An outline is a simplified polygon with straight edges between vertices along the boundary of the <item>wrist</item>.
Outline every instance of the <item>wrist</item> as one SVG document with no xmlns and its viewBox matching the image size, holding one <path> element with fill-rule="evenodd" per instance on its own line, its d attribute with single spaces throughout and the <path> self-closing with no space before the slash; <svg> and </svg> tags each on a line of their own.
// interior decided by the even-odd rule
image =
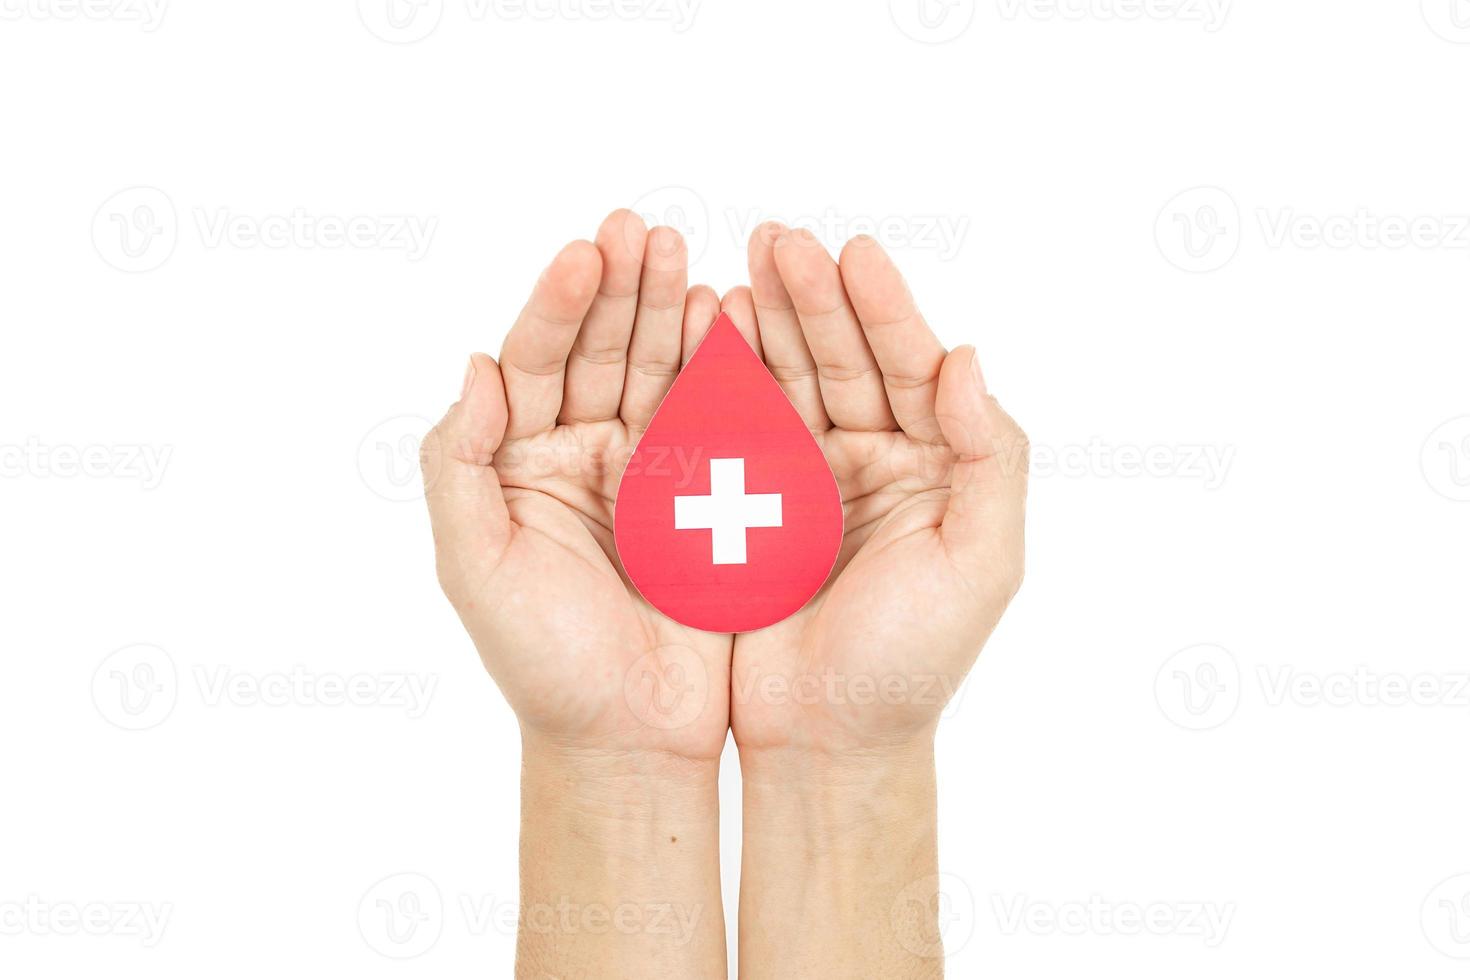
<svg viewBox="0 0 1470 980">
<path fill-rule="evenodd" d="M 754 979 L 814 975 L 926 978 L 943 974 L 942 948 L 931 938 L 937 928 L 930 898 L 938 878 L 936 793 L 932 738 L 924 738 L 874 749 L 833 753 L 786 749 L 741 749 L 745 801 L 740 924 L 742 976 Z"/>
<path fill-rule="evenodd" d="M 634 819 L 654 806 L 674 810 L 718 788 L 719 758 L 699 759 L 657 749 L 632 749 L 591 746 L 544 736 L 522 729 L 522 787 L 533 792 L 544 789 L 555 793 L 554 806 L 580 807 L 608 818 Z"/>
<path fill-rule="evenodd" d="M 521 791 L 523 862 L 528 848 L 544 843 L 556 848 L 555 859 L 630 880 L 663 867 L 680 871 L 692 861 L 718 855 L 718 763 L 692 760 L 659 752 L 582 749 L 542 743 L 528 737 L 523 744 Z"/>
<path fill-rule="evenodd" d="M 605 750 L 563 744 L 523 735 L 521 866 L 521 926 L 518 944 L 518 976 L 583 976 L 586 963 L 598 962 L 607 976 L 683 977 L 724 975 L 725 945 L 719 881 L 718 764 L 660 752 Z"/>
<path fill-rule="evenodd" d="M 812 854 L 850 852 L 852 845 L 870 839 L 891 839 L 894 830 L 907 837 L 912 829 L 931 837 L 937 806 L 933 736 L 927 734 L 881 746 L 835 752 L 793 748 L 744 748 L 740 749 L 746 833 L 782 838 Z"/>
</svg>

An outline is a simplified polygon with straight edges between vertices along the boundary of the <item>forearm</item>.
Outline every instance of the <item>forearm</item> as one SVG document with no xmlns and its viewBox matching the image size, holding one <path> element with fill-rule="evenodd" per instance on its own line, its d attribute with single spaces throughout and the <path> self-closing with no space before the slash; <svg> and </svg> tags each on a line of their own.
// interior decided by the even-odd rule
<svg viewBox="0 0 1470 980">
<path fill-rule="evenodd" d="M 932 739 L 926 737 L 899 749 L 829 755 L 789 749 L 741 750 L 744 790 L 744 835 L 739 936 L 741 977 L 747 980 L 790 977 L 901 980 L 940 977 L 944 970 L 936 913 L 937 865 L 936 791 Z"/>
<path fill-rule="evenodd" d="M 717 762 L 692 761 L 658 753 L 619 753 L 551 748 L 528 738 L 523 749 L 521 860 L 521 910 L 516 973 L 518 980 L 639 980 L 725 978 L 726 952 L 719 879 Z"/>
</svg>

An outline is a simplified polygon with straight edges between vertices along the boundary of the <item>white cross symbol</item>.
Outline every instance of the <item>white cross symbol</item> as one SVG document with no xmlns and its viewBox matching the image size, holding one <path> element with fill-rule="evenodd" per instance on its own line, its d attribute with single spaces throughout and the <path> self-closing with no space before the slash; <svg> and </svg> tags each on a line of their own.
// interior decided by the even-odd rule
<svg viewBox="0 0 1470 980">
<path fill-rule="evenodd" d="M 713 565 L 746 564 L 746 531 L 751 527 L 782 527 L 782 494 L 745 494 L 744 458 L 710 460 L 711 495 L 707 496 L 675 496 L 675 530 L 708 529 L 712 531 Z"/>
</svg>

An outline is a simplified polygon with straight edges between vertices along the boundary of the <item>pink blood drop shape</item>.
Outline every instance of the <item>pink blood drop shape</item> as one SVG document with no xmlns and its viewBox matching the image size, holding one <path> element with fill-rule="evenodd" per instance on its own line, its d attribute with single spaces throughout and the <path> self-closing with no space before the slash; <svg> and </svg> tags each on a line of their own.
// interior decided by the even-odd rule
<svg viewBox="0 0 1470 980">
<path fill-rule="evenodd" d="M 720 315 L 675 381 L 640 440 L 622 478 L 615 503 L 615 538 L 618 555 L 630 580 L 648 602 L 675 621 L 701 630 L 732 633 L 756 630 L 781 621 L 802 608 L 824 584 L 835 563 L 843 535 L 843 507 L 836 481 L 819 446 L 768 370 L 725 313 Z M 779 495 L 779 526 L 772 526 L 776 504 L 770 495 Z M 719 495 L 712 488 L 712 474 L 721 474 Z M 743 487 L 733 486 L 743 468 Z"/>
</svg>

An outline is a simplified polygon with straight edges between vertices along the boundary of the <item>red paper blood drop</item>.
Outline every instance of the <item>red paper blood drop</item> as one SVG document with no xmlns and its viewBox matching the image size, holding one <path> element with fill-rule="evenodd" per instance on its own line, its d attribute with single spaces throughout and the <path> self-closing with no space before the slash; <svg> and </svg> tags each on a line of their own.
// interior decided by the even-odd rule
<svg viewBox="0 0 1470 980">
<path fill-rule="evenodd" d="M 843 532 L 843 510 L 838 488 L 821 450 L 784 393 L 726 315 L 721 314 L 684 368 L 642 437 L 622 479 L 615 506 L 615 536 L 618 553 L 632 583 L 653 606 L 680 623 L 711 632 L 746 632 L 779 622 L 804 606 L 825 582 L 836 560 Z"/>
</svg>

